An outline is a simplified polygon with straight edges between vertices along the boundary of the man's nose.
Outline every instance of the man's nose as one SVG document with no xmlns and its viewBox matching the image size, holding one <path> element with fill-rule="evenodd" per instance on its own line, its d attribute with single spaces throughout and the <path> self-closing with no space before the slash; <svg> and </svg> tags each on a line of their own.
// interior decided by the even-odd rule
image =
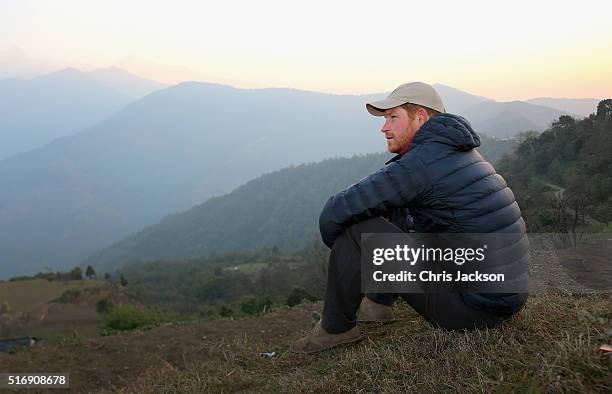
<svg viewBox="0 0 612 394">
<path fill-rule="evenodd" d="M 386 132 L 390 130 L 389 124 L 390 123 L 386 120 L 381 129 L 381 132 L 385 133 Z"/>
</svg>

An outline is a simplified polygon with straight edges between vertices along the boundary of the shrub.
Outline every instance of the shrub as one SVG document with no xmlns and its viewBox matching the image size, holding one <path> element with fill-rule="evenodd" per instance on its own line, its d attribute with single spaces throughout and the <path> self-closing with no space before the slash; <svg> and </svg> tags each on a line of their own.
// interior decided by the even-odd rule
<svg viewBox="0 0 612 394">
<path fill-rule="evenodd" d="M 197 313 L 199 317 L 207 319 L 211 319 L 217 316 L 218 312 L 216 307 L 212 305 L 200 305 L 197 309 Z"/>
<path fill-rule="evenodd" d="M 112 300 L 111 302 L 108 298 L 103 298 L 105 299 L 100 299 L 96 304 L 96 311 L 100 314 L 104 314 L 109 313 L 113 306 Z"/>
<path fill-rule="evenodd" d="M 251 314 L 256 314 L 262 312 L 273 304 L 271 299 L 266 296 L 264 297 L 248 297 L 242 300 L 240 304 L 240 309 L 242 313 L 253 315 Z"/>
<path fill-rule="evenodd" d="M 287 299 L 287 305 L 292 307 L 301 303 L 305 300 L 310 301 L 314 301 L 317 299 L 314 297 L 303 288 L 299 287 L 295 287 L 290 294 Z"/>
<path fill-rule="evenodd" d="M 11 312 L 11 308 L 9 303 L 5 299 L 0 306 L 0 315 L 5 314 L 7 314 Z"/>
<path fill-rule="evenodd" d="M 77 300 L 81 293 L 81 289 L 77 288 L 73 288 L 65 291 L 62 294 L 59 298 L 58 301 L 62 303 L 71 303 Z"/>
<path fill-rule="evenodd" d="M 125 331 L 150 326 L 156 325 L 177 320 L 176 316 L 166 313 L 155 311 L 149 311 L 130 304 L 120 306 L 116 306 L 110 309 L 108 313 L 104 314 L 102 318 L 103 322 L 103 328 L 107 330 L 112 330 Z"/>
<path fill-rule="evenodd" d="M 235 314 L 234 310 L 229 306 L 224 304 L 220 306 L 219 315 L 223 317 L 229 317 L 234 315 Z"/>
</svg>

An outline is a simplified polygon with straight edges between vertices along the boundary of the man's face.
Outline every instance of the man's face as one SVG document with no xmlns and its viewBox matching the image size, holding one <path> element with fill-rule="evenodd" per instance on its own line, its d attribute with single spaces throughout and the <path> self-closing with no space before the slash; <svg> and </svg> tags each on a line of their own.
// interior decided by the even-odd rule
<svg viewBox="0 0 612 394">
<path fill-rule="evenodd" d="M 385 110 L 385 122 L 381 130 L 382 133 L 384 133 L 387 140 L 387 147 L 389 152 L 394 153 L 401 153 L 406 149 L 413 139 L 416 133 L 422 124 L 416 114 L 411 118 L 406 110 L 400 107 L 396 107 L 391 109 Z"/>
</svg>

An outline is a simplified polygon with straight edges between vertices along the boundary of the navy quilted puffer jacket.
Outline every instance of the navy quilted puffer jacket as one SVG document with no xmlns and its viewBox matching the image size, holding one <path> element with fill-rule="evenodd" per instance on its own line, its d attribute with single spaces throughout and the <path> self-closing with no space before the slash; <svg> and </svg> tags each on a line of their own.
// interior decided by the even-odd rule
<svg viewBox="0 0 612 394">
<path fill-rule="evenodd" d="M 328 200 L 320 216 L 319 223 L 323 241 L 331 248 L 338 236 L 350 225 L 377 216 L 390 217 L 392 222 L 405 231 L 412 225 L 417 232 L 450 233 L 526 233 L 526 228 L 513 193 L 504 180 L 475 148 L 480 146 L 480 139 L 466 119 L 452 114 L 442 114 L 432 118 L 419 129 L 408 151 L 391 159 L 384 167 L 358 182 L 337 193 Z M 521 309 L 527 298 L 527 293 L 505 293 L 501 294 L 463 293 L 463 298 L 466 304 L 474 308 L 501 315 L 510 315 Z M 411 214 L 413 223 L 406 223 Z"/>
</svg>

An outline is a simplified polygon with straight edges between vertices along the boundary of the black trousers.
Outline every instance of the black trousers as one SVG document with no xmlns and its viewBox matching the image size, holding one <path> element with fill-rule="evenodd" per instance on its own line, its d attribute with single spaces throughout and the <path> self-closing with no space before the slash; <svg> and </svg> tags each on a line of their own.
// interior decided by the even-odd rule
<svg viewBox="0 0 612 394">
<path fill-rule="evenodd" d="M 356 325 L 356 314 L 364 294 L 361 291 L 361 233 L 393 233 L 402 232 L 399 228 L 383 218 L 373 218 L 355 224 L 346 229 L 335 242 L 332 248 L 329 263 L 327 284 L 323 308 L 322 325 L 325 330 L 330 333 L 343 333 Z M 377 303 L 390 306 L 399 295 L 422 316 L 436 326 L 452 330 L 466 330 L 486 327 L 490 328 L 494 327 L 510 317 L 502 317 L 474 309 L 465 304 L 460 293 L 442 293 L 371 294 L 365 296 Z"/>
</svg>

